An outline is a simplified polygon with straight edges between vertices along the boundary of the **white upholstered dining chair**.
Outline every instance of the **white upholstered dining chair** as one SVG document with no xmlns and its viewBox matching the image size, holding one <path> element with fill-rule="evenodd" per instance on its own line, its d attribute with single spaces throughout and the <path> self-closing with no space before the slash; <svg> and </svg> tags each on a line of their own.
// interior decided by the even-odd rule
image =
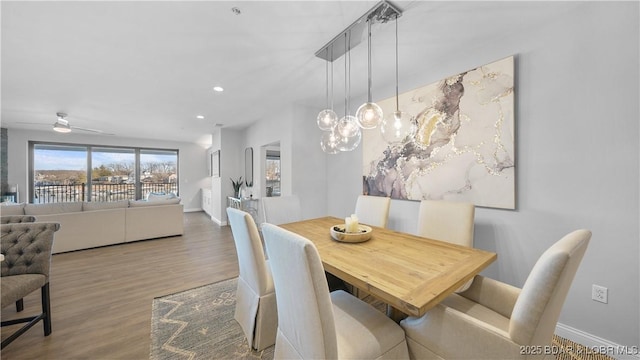
<svg viewBox="0 0 640 360">
<path fill-rule="evenodd" d="M 469 247 L 473 247 L 475 208 L 474 204 L 465 202 L 459 202 L 435 200 L 422 200 L 419 209 L 417 235 L 432 239 L 444 241 L 455 244 Z M 458 292 L 468 289 L 471 284 L 472 280 L 466 283 L 456 290 Z"/>
<path fill-rule="evenodd" d="M 306 238 L 271 224 L 264 224 L 263 229 L 267 250 L 271 263 L 278 303 L 278 327 L 274 358 L 279 359 L 395 359 L 408 358 L 408 351 L 403 331 L 397 324 L 370 305 L 341 290 L 329 292 L 320 256 L 314 244 Z"/>
<path fill-rule="evenodd" d="M 430 310 L 422 317 L 409 317 L 399 322 L 405 331 L 410 353 L 411 359 L 525 359 L 529 357 L 520 354 L 523 346 L 550 346 L 559 315 L 569 289 L 591 237 L 591 232 L 583 229 L 570 232 L 544 252 L 533 267 L 522 289 L 482 276 L 476 276 L 471 287 L 463 293 L 450 295 L 440 304 Z"/>
<path fill-rule="evenodd" d="M 252 217 L 249 213 L 233 208 L 227 208 L 227 213 L 236 247 L 238 257 L 239 271 L 238 284 L 236 298 L 235 318 L 241 326 L 249 344 L 249 346 L 259 351 L 274 344 L 277 330 L 277 310 L 275 290 L 269 262 L 265 259 L 265 255 L 257 227 Z"/>
<path fill-rule="evenodd" d="M 389 197 L 385 197 L 361 195 L 357 197 L 355 212 L 359 222 L 368 225 L 387 228 L 389 211 L 391 200 Z"/>
<path fill-rule="evenodd" d="M 474 219 L 475 215 L 475 207 L 472 203 L 436 200 L 422 200 L 419 207 L 417 235 L 465 246 L 473 246 Z"/>
<path fill-rule="evenodd" d="M 262 198 L 263 212 L 266 223 L 277 225 L 303 220 L 300 198 L 296 195 L 288 195 L 290 196 L 268 197 Z M 327 272 L 326 274 L 328 285 L 330 290 L 347 289 L 347 285 L 340 279 L 333 275 Z"/>
<path fill-rule="evenodd" d="M 265 222 L 277 225 L 302 220 L 302 211 L 300 199 L 297 195 L 288 195 L 290 196 L 267 197 L 263 197 L 261 200 Z"/>
</svg>

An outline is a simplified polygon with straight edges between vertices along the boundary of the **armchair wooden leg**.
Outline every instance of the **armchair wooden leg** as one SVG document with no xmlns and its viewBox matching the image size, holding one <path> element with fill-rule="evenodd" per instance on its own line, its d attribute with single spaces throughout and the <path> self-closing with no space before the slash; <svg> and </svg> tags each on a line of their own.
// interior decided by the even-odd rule
<svg viewBox="0 0 640 360">
<path fill-rule="evenodd" d="M 20 299 L 16 301 L 16 311 L 19 312 L 23 311 L 24 309 L 24 303 L 23 299 Z"/>
<path fill-rule="evenodd" d="M 44 315 L 43 319 L 44 335 L 46 336 L 50 335 L 52 331 L 51 320 L 50 294 L 48 281 L 41 289 L 42 311 Z"/>
</svg>

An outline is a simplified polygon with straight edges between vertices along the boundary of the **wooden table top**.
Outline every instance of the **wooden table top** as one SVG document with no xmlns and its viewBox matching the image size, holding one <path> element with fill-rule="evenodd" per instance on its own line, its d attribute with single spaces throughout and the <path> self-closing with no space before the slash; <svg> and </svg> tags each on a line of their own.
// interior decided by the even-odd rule
<svg viewBox="0 0 640 360">
<path fill-rule="evenodd" d="M 330 234 L 330 227 L 344 223 L 344 219 L 332 217 L 324 217 L 279 225 L 312 241 L 317 248 L 326 271 L 367 292 L 408 315 L 421 316 L 458 288 L 484 269 L 497 258 L 497 254 L 478 249 L 461 246 L 373 226 L 372 239 L 361 243 L 344 243 L 333 240 Z"/>
</svg>

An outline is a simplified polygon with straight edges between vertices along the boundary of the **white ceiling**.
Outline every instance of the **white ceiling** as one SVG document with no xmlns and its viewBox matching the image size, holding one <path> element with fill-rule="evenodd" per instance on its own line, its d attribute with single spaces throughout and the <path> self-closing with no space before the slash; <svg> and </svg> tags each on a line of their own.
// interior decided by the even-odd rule
<svg viewBox="0 0 640 360">
<path fill-rule="evenodd" d="M 207 143 L 216 123 L 233 128 L 242 128 L 297 101 L 321 109 L 325 103 L 325 62 L 313 54 L 378 2 L 374 1 L 187 1 L 93 2 L 69 1 L 19 2 L 1 1 L 1 82 L 1 127 L 50 130 L 58 111 L 68 112 L 71 125 L 102 130 L 118 136 Z M 412 68 L 433 64 L 500 38 L 512 31 L 542 26 L 553 17 L 578 6 L 578 2 L 455 2 L 391 1 L 405 13 L 399 20 L 401 67 Z M 387 89 L 394 84 L 394 24 L 381 24 L 373 30 L 374 84 Z M 352 95 L 360 98 L 366 94 L 366 42 L 352 50 Z M 344 64 L 341 58 L 334 63 L 336 101 L 343 101 Z M 224 86 L 224 93 L 212 92 L 214 85 Z M 237 6 L 242 13 L 236 16 L 232 11 Z M 196 119 L 196 115 L 204 115 L 205 119 Z"/>
</svg>

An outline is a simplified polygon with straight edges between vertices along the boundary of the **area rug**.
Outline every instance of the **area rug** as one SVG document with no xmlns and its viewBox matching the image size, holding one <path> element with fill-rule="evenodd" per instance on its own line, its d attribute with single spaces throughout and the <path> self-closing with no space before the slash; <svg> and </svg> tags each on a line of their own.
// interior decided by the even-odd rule
<svg viewBox="0 0 640 360">
<path fill-rule="evenodd" d="M 153 299 L 151 326 L 151 339 L 150 360 L 213 359 L 273 359 L 274 346 L 259 352 L 251 350 L 239 325 L 234 318 L 237 277 L 178 293 Z M 611 357 L 593 352 L 588 348 L 558 336 L 553 337 L 553 353 L 557 360 L 574 360 L 578 359 L 611 360 Z M 369 296 L 363 299 L 381 311 L 385 310 L 385 304 Z"/>
<path fill-rule="evenodd" d="M 150 360 L 212 359 L 273 359 L 274 346 L 259 352 L 251 350 L 240 326 L 234 318 L 237 282 L 237 277 L 178 293 L 153 299 L 152 311 Z"/>
</svg>

